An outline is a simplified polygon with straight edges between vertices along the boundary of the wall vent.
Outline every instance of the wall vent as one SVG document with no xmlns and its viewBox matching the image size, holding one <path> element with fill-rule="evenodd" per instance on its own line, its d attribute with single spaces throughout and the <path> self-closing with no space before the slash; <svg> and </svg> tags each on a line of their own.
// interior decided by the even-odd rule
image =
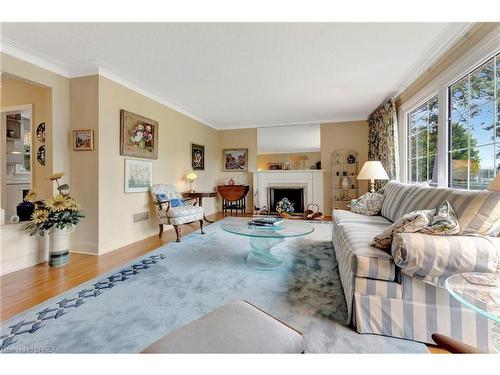
<svg viewBox="0 0 500 375">
<path fill-rule="evenodd" d="M 137 222 L 149 220 L 149 212 L 147 211 L 143 211 L 145 212 L 141 212 L 133 214 L 133 223 L 137 223 Z"/>
</svg>

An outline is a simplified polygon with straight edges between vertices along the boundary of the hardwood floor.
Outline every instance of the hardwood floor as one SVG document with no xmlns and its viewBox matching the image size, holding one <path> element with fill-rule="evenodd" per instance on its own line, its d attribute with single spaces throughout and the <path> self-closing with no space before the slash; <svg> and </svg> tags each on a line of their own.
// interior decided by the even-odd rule
<svg viewBox="0 0 500 375">
<path fill-rule="evenodd" d="M 165 244 L 175 241 L 175 231 L 169 230 L 160 238 L 156 235 L 110 252 L 100 256 L 87 255 L 74 253 L 70 253 L 69 262 L 67 266 L 60 268 L 50 268 L 46 262 L 18 271 L 0 277 L 0 321 L 3 321 L 19 313 L 78 285 L 94 278 L 147 253 Z M 183 226 L 183 236 L 199 229 L 199 223 L 192 224 Z M 227 216 L 219 212 L 208 216 L 210 220 L 218 221 Z M 430 353 L 443 353 L 441 349 L 429 346 Z M 327 217 L 323 220 L 329 221 L 332 217 Z"/>
</svg>

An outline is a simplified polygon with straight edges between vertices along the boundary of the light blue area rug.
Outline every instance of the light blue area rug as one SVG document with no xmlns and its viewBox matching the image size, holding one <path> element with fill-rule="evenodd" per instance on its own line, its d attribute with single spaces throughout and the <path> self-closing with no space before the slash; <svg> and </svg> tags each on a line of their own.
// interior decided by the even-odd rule
<svg viewBox="0 0 500 375">
<path fill-rule="evenodd" d="M 0 344 L 3 352 L 117 353 L 136 353 L 166 334 L 231 301 L 241 299 L 249 301 L 304 333 L 307 353 L 427 353 L 426 345 L 409 341 L 374 335 L 361 335 L 342 323 L 346 317 L 346 307 L 331 241 L 331 223 L 314 223 L 315 231 L 306 237 L 290 238 L 274 248 L 273 253 L 286 260 L 286 264 L 275 271 L 258 271 L 248 268 L 244 262 L 249 246 L 247 238 L 224 232 L 218 222 L 207 226 L 205 236 L 195 232 L 183 238 L 181 243 L 170 243 L 111 272 L 79 286 L 18 315 L 2 323 Z M 244 218 L 227 218 L 226 220 L 249 220 Z"/>
</svg>

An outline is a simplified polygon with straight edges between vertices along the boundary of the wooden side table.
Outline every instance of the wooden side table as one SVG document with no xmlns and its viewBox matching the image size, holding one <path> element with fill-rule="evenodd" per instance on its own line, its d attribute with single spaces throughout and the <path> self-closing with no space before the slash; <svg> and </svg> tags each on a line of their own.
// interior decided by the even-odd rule
<svg viewBox="0 0 500 375">
<path fill-rule="evenodd" d="M 197 201 L 194 205 L 198 204 L 198 206 L 202 207 L 202 202 L 203 198 L 214 198 L 218 195 L 216 191 L 210 191 L 208 192 L 183 192 L 182 194 L 183 198 L 187 198 L 196 199 Z M 209 222 L 207 223 L 212 223 L 215 221 L 208 220 L 206 217 L 205 212 L 203 217 L 204 221 Z"/>
<path fill-rule="evenodd" d="M 249 185 L 218 185 L 218 191 L 222 198 L 223 198 L 222 207 L 224 213 L 229 210 L 232 214 L 233 208 L 238 214 L 238 211 L 242 211 L 243 216 L 246 211 L 246 196 L 249 190 Z"/>
</svg>

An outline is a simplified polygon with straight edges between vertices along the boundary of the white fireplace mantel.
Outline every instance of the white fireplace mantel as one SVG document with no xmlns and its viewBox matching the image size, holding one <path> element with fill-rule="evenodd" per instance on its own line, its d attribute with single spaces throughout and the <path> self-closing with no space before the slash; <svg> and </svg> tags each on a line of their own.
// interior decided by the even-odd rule
<svg viewBox="0 0 500 375">
<path fill-rule="evenodd" d="M 267 170 L 263 171 L 258 171 L 253 173 L 254 205 L 258 205 L 261 209 L 264 205 L 269 209 L 268 194 L 268 188 L 280 186 L 287 187 L 304 187 L 304 202 L 305 206 L 311 203 L 315 203 L 319 205 L 320 212 L 324 212 L 323 177 L 325 170 Z"/>
</svg>

